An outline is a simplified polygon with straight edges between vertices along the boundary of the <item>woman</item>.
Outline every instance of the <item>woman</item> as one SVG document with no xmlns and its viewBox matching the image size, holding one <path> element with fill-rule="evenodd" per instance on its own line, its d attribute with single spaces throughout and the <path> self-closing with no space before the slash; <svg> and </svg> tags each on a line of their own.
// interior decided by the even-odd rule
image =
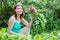
<svg viewBox="0 0 60 40">
<path fill-rule="evenodd" d="M 14 15 L 11 16 L 9 20 L 7 31 L 9 34 L 29 34 L 30 32 L 30 28 L 32 24 L 33 16 L 32 17 L 30 22 L 27 22 L 24 18 L 24 9 L 22 4 L 17 3 L 14 7 Z M 21 21 L 25 26 L 27 26 L 21 29 Z M 34 7 L 33 8 L 34 10 Z M 31 9 L 30 8 L 30 10 L 31 10 Z"/>
</svg>

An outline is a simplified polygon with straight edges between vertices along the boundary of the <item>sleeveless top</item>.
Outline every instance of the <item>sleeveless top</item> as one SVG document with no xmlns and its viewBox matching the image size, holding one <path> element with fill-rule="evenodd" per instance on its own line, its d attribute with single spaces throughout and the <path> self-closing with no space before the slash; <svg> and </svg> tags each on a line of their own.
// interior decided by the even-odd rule
<svg viewBox="0 0 60 40">
<path fill-rule="evenodd" d="M 22 21 L 19 22 L 15 19 L 16 20 L 12 28 L 12 32 L 17 33 L 19 33 L 19 31 L 21 27 L 21 23 L 20 22 Z M 8 32 L 8 26 L 6 29 L 6 32 Z"/>
</svg>

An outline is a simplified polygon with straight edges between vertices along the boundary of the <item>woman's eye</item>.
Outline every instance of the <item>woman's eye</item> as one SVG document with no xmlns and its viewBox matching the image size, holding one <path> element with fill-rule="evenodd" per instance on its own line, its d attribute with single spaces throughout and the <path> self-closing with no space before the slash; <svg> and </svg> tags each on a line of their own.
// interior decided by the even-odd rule
<svg viewBox="0 0 60 40">
<path fill-rule="evenodd" d="M 23 9 L 21 8 L 16 8 L 19 9 Z"/>
</svg>

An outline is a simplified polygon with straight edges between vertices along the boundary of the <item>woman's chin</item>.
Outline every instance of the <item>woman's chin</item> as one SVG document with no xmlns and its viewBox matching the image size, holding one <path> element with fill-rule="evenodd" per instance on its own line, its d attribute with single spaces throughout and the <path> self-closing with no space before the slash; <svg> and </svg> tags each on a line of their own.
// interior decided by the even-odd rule
<svg viewBox="0 0 60 40">
<path fill-rule="evenodd" d="M 18 13 L 21 14 L 23 13 Z"/>
<path fill-rule="evenodd" d="M 16 14 L 18 14 L 19 15 L 23 13 L 21 12 L 20 12 Z"/>
</svg>

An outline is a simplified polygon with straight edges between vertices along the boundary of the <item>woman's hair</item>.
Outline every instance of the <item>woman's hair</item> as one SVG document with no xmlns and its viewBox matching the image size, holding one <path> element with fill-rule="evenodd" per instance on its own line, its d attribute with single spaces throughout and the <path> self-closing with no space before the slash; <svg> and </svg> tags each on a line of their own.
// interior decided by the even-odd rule
<svg viewBox="0 0 60 40">
<path fill-rule="evenodd" d="M 18 6 L 22 6 L 23 11 L 24 11 L 23 5 L 19 3 L 17 3 L 14 7 L 14 9 L 13 7 L 15 17 L 17 20 L 17 15 L 15 11 L 16 7 Z M 24 12 L 21 13 L 23 14 L 20 14 L 20 18 L 24 17 Z"/>
</svg>

